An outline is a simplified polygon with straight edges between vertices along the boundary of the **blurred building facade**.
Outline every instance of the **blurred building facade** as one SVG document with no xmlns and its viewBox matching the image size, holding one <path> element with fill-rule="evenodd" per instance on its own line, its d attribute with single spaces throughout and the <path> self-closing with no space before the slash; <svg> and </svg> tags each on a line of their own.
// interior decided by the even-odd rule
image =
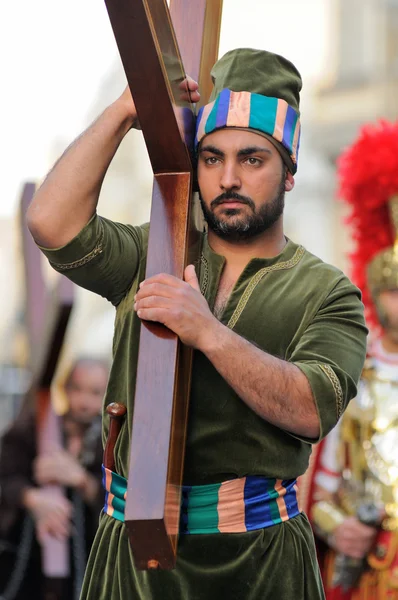
<svg viewBox="0 0 398 600">
<path fill-rule="evenodd" d="M 318 156 L 334 168 L 336 159 L 344 148 L 351 143 L 364 123 L 384 119 L 395 121 L 398 117 L 398 0 L 335 0 L 334 4 L 333 19 L 331 23 L 333 44 L 329 53 L 329 62 L 313 101 L 311 144 Z M 346 262 L 346 255 L 350 245 L 349 233 L 342 225 L 345 210 L 341 204 L 334 202 L 333 227 L 333 251 L 332 261 L 344 269 Z M 325 192 L 335 193 L 335 185 Z M 326 203 L 330 203 L 330 199 L 325 198 Z"/>
</svg>

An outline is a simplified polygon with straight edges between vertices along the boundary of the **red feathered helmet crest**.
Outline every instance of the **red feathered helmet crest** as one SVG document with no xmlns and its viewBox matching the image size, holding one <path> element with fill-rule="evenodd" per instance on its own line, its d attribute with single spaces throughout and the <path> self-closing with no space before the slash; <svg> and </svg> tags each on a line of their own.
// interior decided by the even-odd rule
<svg viewBox="0 0 398 600">
<path fill-rule="evenodd" d="M 355 142 L 345 150 L 338 160 L 338 196 L 352 208 L 348 221 L 352 228 L 355 248 L 350 257 L 352 265 L 352 280 L 362 290 L 368 324 L 379 326 L 384 322 L 377 301 L 377 297 L 381 290 L 398 288 L 398 246 L 397 242 L 398 224 L 398 123 L 380 122 L 364 126 Z"/>
</svg>

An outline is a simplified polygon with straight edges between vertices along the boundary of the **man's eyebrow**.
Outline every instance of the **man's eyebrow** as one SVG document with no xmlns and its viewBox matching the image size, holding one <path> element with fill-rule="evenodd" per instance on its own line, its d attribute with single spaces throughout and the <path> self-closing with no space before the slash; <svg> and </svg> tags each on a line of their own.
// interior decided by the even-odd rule
<svg viewBox="0 0 398 600">
<path fill-rule="evenodd" d="M 265 147 L 255 146 L 249 146 L 238 151 L 238 156 L 246 156 L 260 152 L 264 152 L 270 154 L 272 154 L 271 150 Z"/>
<path fill-rule="evenodd" d="M 243 148 L 238 151 L 238 156 L 248 156 L 257 153 L 261 152 L 265 153 L 272 154 L 271 150 L 265 147 L 255 146 L 248 146 L 250 147 Z M 225 153 L 221 150 L 215 146 L 211 145 L 201 146 L 199 153 L 208 152 L 220 157 L 224 157 Z"/>
<path fill-rule="evenodd" d="M 216 147 L 212 145 L 201 146 L 199 153 L 205 152 L 209 152 L 214 154 L 217 156 L 224 157 L 225 154 L 221 150 Z"/>
</svg>

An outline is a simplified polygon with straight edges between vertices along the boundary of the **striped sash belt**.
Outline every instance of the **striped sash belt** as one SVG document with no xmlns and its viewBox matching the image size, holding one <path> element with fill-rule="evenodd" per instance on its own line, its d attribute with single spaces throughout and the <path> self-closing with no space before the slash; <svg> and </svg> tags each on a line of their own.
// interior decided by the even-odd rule
<svg viewBox="0 0 398 600">
<path fill-rule="evenodd" d="M 297 498 L 297 487 L 296 480 L 283 480 L 254 476 L 249 476 L 216 484 L 197 486 L 182 486 L 180 533 L 185 534 L 224 533 L 239 533 L 269 527 L 286 521 L 300 514 Z M 124 510 L 127 493 L 127 480 L 119 475 L 103 467 L 103 484 L 106 491 L 105 499 L 104 512 L 118 520 L 124 521 Z"/>
</svg>

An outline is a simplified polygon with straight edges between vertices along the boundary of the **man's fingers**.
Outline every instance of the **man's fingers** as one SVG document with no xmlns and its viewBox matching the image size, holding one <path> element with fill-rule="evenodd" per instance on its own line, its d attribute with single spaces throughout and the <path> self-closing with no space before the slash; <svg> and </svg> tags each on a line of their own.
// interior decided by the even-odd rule
<svg viewBox="0 0 398 600">
<path fill-rule="evenodd" d="M 190 97 L 191 102 L 196 103 L 200 101 L 200 99 L 199 86 L 197 82 L 188 76 L 187 77 L 187 86 L 189 91 Z"/>
<path fill-rule="evenodd" d="M 137 310 L 137 314 L 140 319 L 150 321 L 161 323 L 167 325 L 168 316 L 169 310 L 162 308 L 144 308 Z"/>
<path fill-rule="evenodd" d="M 189 100 L 193 103 L 196 103 L 200 101 L 200 94 L 197 92 L 192 92 L 191 91 L 190 96 Z"/>
<path fill-rule="evenodd" d="M 199 85 L 198 82 L 197 82 L 188 75 L 187 74 L 186 80 L 188 89 L 191 91 L 195 91 L 199 89 Z"/>
<path fill-rule="evenodd" d="M 184 280 L 194 289 L 199 292 L 200 292 L 200 287 L 199 283 L 194 266 L 192 265 L 188 265 L 185 270 L 184 273 Z"/>
<path fill-rule="evenodd" d="M 192 287 L 200 291 L 199 284 L 194 285 L 195 280 L 197 280 L 195 269 L 193 265 L 188 265 L 184 272 L 184 278 L 185 282 L 177 277 L 165 273 L 161 273 L 150 277 L 141 282 L 137 293 L 137 297 L 139 295 L 141 290 L 145 287 L 145 292 L 147 296 L 148 290 L 147 286 L 151 285 L 168 286 L 175 288 L 183 288 L 186 281 Z M 154 288 L 154 292 L 160 295 L 168 295 L 166 289 L 159 287 L 159 292 L 156 292 L 157 288 Z M 187 275 L 189 279 L 188 282 Z"/>
<path fill-rule="evenodd" d="M 137 311 L 142 310 L 148 308 L 161 308 L 168 309 L 175 306 L 175 302 L 171 299 L 167 297 L 161 296 L 151 295 L 136 301 L 133 308 Z"/>
<path fill-rule="evenodd" d="M 200 95 L 198 91 L 198 83 L 188 76 L 178 85 L 182 93 L 180 98 L 185 101 L 189 101 L 195 103 L 200 100 Z"/>
<path fill-rule="evenodd" d="M 181 290 L 181 286 L 170 286 L 158 283 L 154 283 L 142 287 L 137 293 L 134 299 L 136 303 L 141 302 L 143 299 L 151 297 L 164 298 L 175 298 L 184 293 L 182 288 Z"/>
<path fill-rule="evenodd" d="M 188 75 L 187 75 L 185 79 L 179 84 L 179 87 L 181 91 L 197 91 L 199 87 L 198 83 Z"/>
<path fill-rule="evenodd" d="M 173 287 L 180 287 L 182 283 L 182 280 L 172 275 L 165 273 L 161 273 L 150 277 L 146 279 L 140 283 L 140 289 L 145 286 L 153 284 L 158 284 L 165 285 Z"/>
</svg>

